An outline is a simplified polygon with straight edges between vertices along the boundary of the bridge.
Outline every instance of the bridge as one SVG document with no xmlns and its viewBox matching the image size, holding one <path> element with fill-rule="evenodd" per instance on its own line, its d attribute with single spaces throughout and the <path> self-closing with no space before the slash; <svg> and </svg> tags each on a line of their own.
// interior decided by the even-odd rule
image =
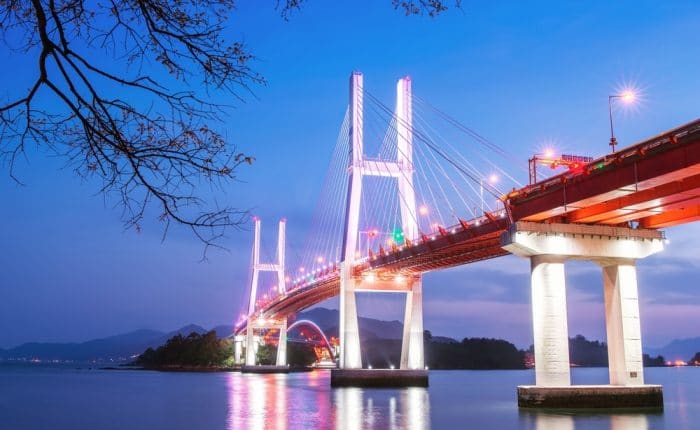
<svg viewBox="0 0 700 430">
<path fill-rule="evenodd" d="M 422 291 L 423 273 L 513 254 L 530 259 L 536 385 L 518 388 L 521 406 L 601 405 L 614 406 L 659 406 L 662 402 L 661 386 L 644 385 L 636 271 L 636 261 L 663 250 L 665 238 L 661 229 L 700 220 L 700 119 L 596 159 L 582 158 L 548 178 L 530 171 L 531 183 L 520 184 L 503 165 L 518 163 L 504 150 L 414 94 L 410 77 L 398 80 L 394 109 L 364 89 L 362 73 L 351 74 L 349 103 L 304 250 L 293 270 L 285 261 L 285 220 L 280 221 L 275 262 L 260 263 L 260 220 L 256 218 L 249 306 L 236 324 L 236 360 L 245 363 L 244 370 L 255 370 L 258 333 L 278 329 L 277 367 L 286 366 L 286 335 L 289 319 L 302 310 L 337 295 L 340 301 L 338 368 L 331 373 L 333 385 L 428 385 L 428 374 L 424 361 Z M 610 384 L 596 387 L 571 386 L 569 363 L 564 262 L 574 259 L 594 262 L 602 268 Z M 394 292 L 406 294 L 403 341 L 399 368 L 392 372 L 363 369 L 355 292 Z M 273 289 L 261 295 L 259 285 L 261 272 L 272 272 L 277 279 Z M 459 136 L 474 143 L 470 146 L 455 146 Z M 378 156 L 367 156 L 374 144 Z M 436 122 L 449 127 L 449 131 L 438 129 Z M 481 166 L 496 172 L 489 175 Z"/>
</svg>

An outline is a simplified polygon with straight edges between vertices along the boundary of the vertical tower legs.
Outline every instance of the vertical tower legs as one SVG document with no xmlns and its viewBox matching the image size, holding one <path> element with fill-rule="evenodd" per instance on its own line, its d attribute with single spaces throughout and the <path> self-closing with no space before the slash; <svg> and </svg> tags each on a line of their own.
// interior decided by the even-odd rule
<svg viewBox="0 0 700 430">
<path fill-rule="evenodd" d="M 570 385 L 570 377 L 567 314 L 564 266 L 564 259 L 545 255 L 531 256 L 531 275 L 532 309 L 536 374 L 536 386 L 565 386 Z"/>
<path fill-rule="evenodd" d="M 242 344 L 245 337 L 243 336 L 236 335 L 234 338 L 234 363 L 236 364 L 240 364 L 242 359 Z"/>
<path fill-rule="evenodd" d="M 245 366 L 256 366 L 256 361 L 257 345 L 255 345 L 254 332 L 251 322 L 250 321 L 247 327 L 246 342 L 246 353 Z"/>
<path fill-rule="evenodd" d="M 340 340 L 340 348 L 339 367 L 342 369 L 362 369 L 360 342 L 357 309 L 356 303 L 355 286 L 356 280 L 348 273 L 348 269 L 345 263 L 341 263 L 340 311 L 340 328 L 339 332 Z"/>
<path fill-rule="evenodd" d="M 278 346 L 277 350 L 276 363 L 277 366 L 287 366 L 287 321 L 285 320 L 281 326 L 280 324 L 279 333 Z"/>
<path fill-rule="evenodd" d="M 402 347 L 400 366 L 401 369 L 424 369 L 425 365 L 424 354 L 424 337 L 423 322 L 422 299 L 422 280 L 420 277 L 412 282 L 406 294 L 406 305 L 404 319 Z"/>
<path fill-rule="evenodd" d="M 608 351 L 610 385 L 638 385 L 644 383 L 642 349 L 636 271 L 634 261 L 622 261 L 603 267 L 603 280 L 605 304 L 605 311 Z"/>
</svg>

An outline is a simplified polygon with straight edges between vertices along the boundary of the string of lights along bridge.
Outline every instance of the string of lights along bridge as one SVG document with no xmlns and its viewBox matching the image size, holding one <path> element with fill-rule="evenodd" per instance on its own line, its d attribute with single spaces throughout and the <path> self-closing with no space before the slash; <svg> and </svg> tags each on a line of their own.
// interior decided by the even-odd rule
<svg viewBox="0 0 700 430">
<path fill-rule="evenodd" d="M 662 387 L 644 384 L 636 272 L 637 261 L 664 249 L 664 228 L 700 219 L 700 120 L 688 123 L 626 148 L 616 150 L 610 110 L 612 152 L 598 158 L 575 155 L 535 154 L 527 166 L 491 141 L 413 93 L 409 76 L 397 80 L 395 101 L 387 105 L 365 87 L 362 73 L 351 73 L 349 99 L 306 239 L 291 255 L 286 255 L 284 218 L 279 224 L 276 253 L 261 256 L 261 220 L 256 217 L 247 307 L 236 323 L 235 358 L 244 371 L 286 372 L 286 348 L 288 325 L 299 311 L 332 297 L 339 296 L 339 338 L 328 340 L 313 323 L 305 327 L 333 349 L 331 383 L 336 386 L 428 385 L 423 346 L 422 274 L 428 272 L 510 254 L 530 259 L 536 385 L 518 387 L 519 403 L 524 406 L 587 406 L 582 396 L 628 406 L 662 404 Z M 566 304 L 565 261 L 573 259 L 593 262 L 602 268 L 611 385 L 595 388 L 570 385 Z M 356 300 L 356 292 L 393 292 L 406 295 L 401 358 L 398 369 L 370 369 L 361 359 Z M 277 345 L 276 366 L 258 366 L 255 352 L 263 342 Z M 273 272 L 275 285 L 260 285 L 260 272 Z M 517 181 L 528 174 L 527 184 Z"/>
</svg>

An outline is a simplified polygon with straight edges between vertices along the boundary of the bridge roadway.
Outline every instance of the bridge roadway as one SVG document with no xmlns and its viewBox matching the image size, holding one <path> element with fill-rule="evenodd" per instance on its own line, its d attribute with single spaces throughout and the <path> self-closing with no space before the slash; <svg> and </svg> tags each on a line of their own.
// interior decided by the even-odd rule
<svg viewBox="0 0 700 430">
<path fill-rule="evenodd" d="M 616 225 L 637 222 L 639 227 L 655 229 L 691 222 L 700 219 L 700 120 L 696 120 L 611 154 L 598 158 L 576 170 L 572 170 L 518 190 L 514 190 L 503 197 L 507 212 L 487 213 L 475 220 L 465 221 L 405 245 L 371 254 L 354 267 L 354 273 L 359 276 L 376 270 L 384 274 L 407 275 L 456 266 L 508 254 L 500 245 L 500 235 L 515 221 L 553 222 Z M 263 318 L 281 319 L 339 294 L 340 284 L 340 269 L 336 266 L 316 274 L 312 280 L 293 285 L 286 293 L 278 296 L 263 304 L 257 315 Z M 237 329 L 237 333 L 244 333 L 246 326 L 245 320 Z"/>
</svg>

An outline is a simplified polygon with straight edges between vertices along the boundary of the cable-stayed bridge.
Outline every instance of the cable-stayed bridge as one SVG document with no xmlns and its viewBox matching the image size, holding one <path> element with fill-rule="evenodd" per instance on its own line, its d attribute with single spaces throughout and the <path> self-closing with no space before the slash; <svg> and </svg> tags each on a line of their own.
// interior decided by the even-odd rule
<svg viewBox="0 0 700 430">
<path fill-rule="evenodd" d="M 277 366 L 286 366 L 286 333 L 289 318 L 301 310 L 335 296 L 340 296 L 338 368 L 332 378 L 333 384 L 427 384 L 423 346 L 422 273 L 467 264 L 512 253 L 530 259 L 536 371 L 536 386 L 522 388 L 520 398 L 525 405 L 534 393 L 549 400 L 573 395 L 560 387 L 570 387 L 564 261 L 571 259 L 588 260 L 602 266 L 610 374 L 610 387 L 635 387 L 613 397 L 657 404 L 661 399 L 661 387 L 644 385 L 635 261 L 664 249 L 664 235 L 660 229 L 700 219 L 700 121 L 694 121 L 600 158 L 560 157 L 569 168 L 548 178 L 530 172 L 530 184 L 519 183 L 515 173 L 522 164 L 505 150 L 412 93 L 411 80 L 406 76 L 397 82 L 395 106 L 389 107 L 364 88 L 362 73 L 351 74 L 349 102 L 305 244 L 292 258 L 285 256 L 285 220 L 280 222 L 276 256 L 261 264 L 260 219 L 256 219 L 248 308 L 236 325 L 236 359 L 241 361 L 244 339 L 246 369 L 256 365 L 257 331 L 279 330 Z M 362 371 L 355 292 L 405 292 L 406 301 L 400 369 L 395 372 Z M 277 283 L 263 293 L 259 288 L 260 272 L 275 272 Z M 557 161 L 549 156 L 551 167 L 556 167 Z"/>
</svg>

